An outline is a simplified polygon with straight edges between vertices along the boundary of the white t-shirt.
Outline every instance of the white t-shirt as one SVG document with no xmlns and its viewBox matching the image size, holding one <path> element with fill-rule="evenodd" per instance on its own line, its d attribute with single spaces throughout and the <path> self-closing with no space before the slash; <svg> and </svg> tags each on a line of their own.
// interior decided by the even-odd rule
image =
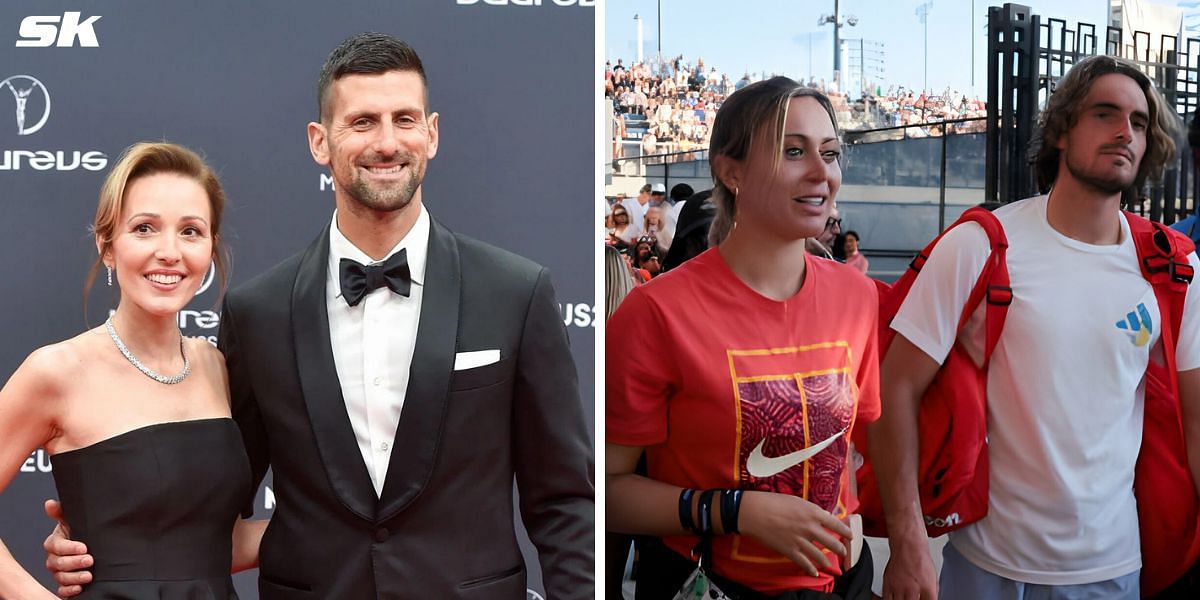
<svg viewBox="0 0 1200 600">
<path fill-rule="evenodd" d="M 647 208 L 634 197 L 627 197 L 620 201 L 621 205 L 625 207 L 630 219 L 630 223 L 637 226 L 639 232 L 642 226 Z"/>
<path fill-rule="evenodd" d="M 1132 573 L 1142 566 L 1132 477 L 1142 435 L 1144 374 L 1161 329 L 1154 291 L 1141 275 L 1127 221 L 1121 218 L 1122 236 L 1118 245 L 1096 246 L 1069 239 L 1047 223 L 1045 195 L 1007 205 L 995 211 L 1010 242 L 1007 258 L 1014 298 L 988 372 L 989 513 L 985 519 L 951 534 L 951 542 L 972 564 L 1003 577 L 1033 584 L 1066 585 L 1097 582 Z M 991 249 L 984 231 L 971 222 L 948 232 L 932 253 L 893 322 L 891 327 L 941 364 L 951 348 L 961 311 Z M 1183 333 L 1177 347 L 1178 370 L 1200 368 L 1200 337 Z M 978 363 L 982 354 L 983 307 L 967 322 L 963 341 Z M 1195 332 L 1200 325 L 1200 295 L 1192 285 L 1188 290 L 1181 332 Z M 1199 266 L 1195 253 L 1190 255 L 1192 266 Z"/>
</svg>

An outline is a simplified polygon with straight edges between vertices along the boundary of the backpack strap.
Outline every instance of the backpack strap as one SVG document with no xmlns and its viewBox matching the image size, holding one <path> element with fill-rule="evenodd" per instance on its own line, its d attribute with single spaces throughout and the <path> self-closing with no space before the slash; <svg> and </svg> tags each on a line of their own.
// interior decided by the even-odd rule
<svg viewBox="0 0 1200 600">
<path fill-rule="evenodd" d="M 973 222 L 981 226 L 988 238 L 991 248 L 989 256 L 964 306 L 956 331 L 960 333 L 972 314 L 977 310 L 981 302 L 986 300 L 984 353 L 982 366 L 986 370 L 1003 328 L 1008 308 L 1013 298 L 1006 258 L 1008 243 L 1000 221 L 988 210 L 976 206 L 964 212 L 955 222 L 932 241 L 910 262 L 910 269 L 919 273 L 937 244 L 947 232 L 963 223 Z"/>
<path fill-rule="evenodd" d="M 1137 253 L 1142 274 L 1153 288 L 1160 311 L 1160 318 L 1164 324 L 1160 337 L 1165 361 L 1172 388 L 1177 390 L 1177 378 L 1175 356 L 1175 348 L 1179 333 L 1187 290 L 1194 277 L 1194 270 L 1187 257 L 1194 250 L 1194 245 L 1187 237 L 1156 222 L 1125 212 Z"/>
<path fill-rule="evenodd" d="M 1161 325 L 1158 353 L 1147 367 L 1145 404 L 1142 443 L 1135 469 L 1134 491 L 1137 497 L 1143 556 L 1142 591 L 1148 594 L 1157 594 L 1179 579 L 1193 565 L 1200 553 L 1200 520 L 1191 472 L 1187 463 L 1186 444 L 1178 387 L 1177 361 L 1175 353 L 1187 291 L 1193 275 L 1188 259 L 1193 247 L 1192 242 L 1181 234 L 1138 216 L 1126 213 L 1142 274 L 1151 285 L 1159 308 Z"/>
</svg>

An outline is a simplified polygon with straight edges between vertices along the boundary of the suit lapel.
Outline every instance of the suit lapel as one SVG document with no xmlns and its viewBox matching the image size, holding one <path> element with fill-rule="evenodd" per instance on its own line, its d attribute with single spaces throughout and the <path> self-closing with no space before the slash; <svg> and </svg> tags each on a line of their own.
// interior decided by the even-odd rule
<svg viewBox="0 0 1200 600">
<path fill-rule="evenodd" d="M 329 254 L 329 231 L 327 227 L 302 257 L 292 295 L 292 329 L 299 377 L 316 444 L 331 485 L 340 502 L 349 510 L 366 520 L 374 520 L 376 495 L 356 440 L 346 409 L 335 365 L 330 341 L 326 289 Z"/>
<path fill-rule="evenodd" d="M 454 235 L 435 221 L 431 221 L 431 228 L 422 303 L 407 392 L 392 451 L 378 512 L 378 521 L 386 520 L 405 507 L 417 497 L 431 476 L 443 430 L 458 332 L 461 285 L 461 270 L 457 245 Z"/>
</svg>

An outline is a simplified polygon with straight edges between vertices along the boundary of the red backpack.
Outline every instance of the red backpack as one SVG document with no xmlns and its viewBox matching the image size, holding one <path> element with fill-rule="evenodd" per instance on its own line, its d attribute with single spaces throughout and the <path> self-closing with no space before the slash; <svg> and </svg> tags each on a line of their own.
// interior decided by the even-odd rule
<svg viewBox="0 0 1200 600">
<path fill-rule="evenodd" d="M 929 244 L 912 262 L 909 269 L 891 286 L 880 282 L 879 355 L 884 357 L 895 335 L 890 325 L 929 255 L 945 233 L 965 222 L 976 222 L 983 228 L 991 244 L 991 253 L 965 305 L 957 327 L 958 333 L 981 303 L 987 301 L 983 367 L 977 366 L 957 339 L 921 401 L 918 418 L 920 442 L 918 472 L 920 500 L 928 534 L 937 536 L 982 519 L 988 512 L 988 456 L 986 450 L 986 393 L 987 365 L 998 340 L 1012 296 L 1006 262 L 1007 240 L 1000 223 L 990 211 L 973 207 Z M 867 460 L 857 472 L 859 507 L 865 535 L 887 537 L 880 494 L 870 457 L 865 428 L 857 428 L 854 444 Z"/>
<path fill-rule="evenodd" d="M 1187 256 L 1195 249 L 1191 240 L 1181 233 L 1127 212 L 1143 275 L 1153 286 L 1163 324 L 1158 351 L 1152 354 L 1146 375 L 1143 437 L 1135 472 L 1134 490 L 1137 501 L 1142 552 L 1141 589 L 1144 598 L 1163 590 L 1184 575 L 1200 556 L 1200 507 L 1187 461 L 1178 386 L 1175 349 L 1179 336 L 1186 292 L 1194 274 Z"/>
<path fill-rule="evenodd" d="M 1137 500 L 1142 551 L 1141 591 L 1144 598 L 1158 593 L 1183 576 L 1200 556 L 1200 506 L 1188 465 L 1179 399 L 1175 352 L 1187 289 L 1194 275 L 1187 256 L 1195 249 L 1188 237 L 1130 213 L 1126 214 L 1144 278 L 1152 284 L 1164 326 L 1146 374 L 1143 439 L 1135 471 L 1134 489 Z M 969 221 L 978 223 L 988 236 L 992 250 L 959 318 L 958 333 L 981 303 L 987 301 L 983 366 L 976 366 L 958 339 L 923 397 L 919 409 L 919 438 L 918 487 L 928 535 L 935 537 L 986 517 L 988 500 L 986 429 L 986 370 L 1000 334 L 1012 295 L 1006 263 L 1007 240 L 998 220 L 984 209 L 969 209 L 950 228 Z M 858 431 L 854 442 L 867 460 L 857 473 L 861 515 L 866 535 L 887 536 L 886 523 L 864 431 Z M 895 334 L 889 325 L 940 236 L 928 245 L 893 286 L 880 283 L 880 357 L 884 356 Z"/>
</svg>

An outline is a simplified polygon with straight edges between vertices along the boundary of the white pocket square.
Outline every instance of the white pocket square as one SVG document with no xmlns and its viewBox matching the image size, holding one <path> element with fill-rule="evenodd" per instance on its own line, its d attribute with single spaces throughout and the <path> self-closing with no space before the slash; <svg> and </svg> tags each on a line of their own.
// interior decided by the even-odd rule
<svg viewBox="0 0 1200 600">
<path fill-rule="evenodd" d="M 454 370 L 457 371 L 481 367 L 495 363 L 500 360 L 500 353 L 499 349 L 486 350 L 463 352 L 455 353 Z"/>
</svg>

